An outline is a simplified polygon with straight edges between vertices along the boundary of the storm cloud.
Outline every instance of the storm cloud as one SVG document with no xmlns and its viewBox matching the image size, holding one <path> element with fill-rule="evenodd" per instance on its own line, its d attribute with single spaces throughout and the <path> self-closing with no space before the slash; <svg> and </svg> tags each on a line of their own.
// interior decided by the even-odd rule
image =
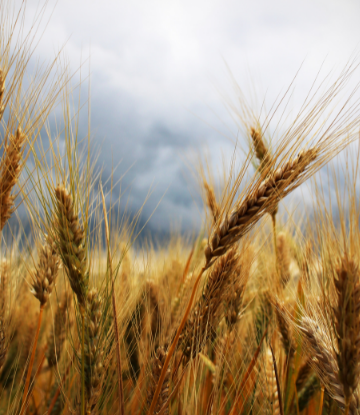
<svg viewBox="0 0 360 415">
<path fill-rule="evenodd" d="M 37 59 L 48 61 L 63 44 L 73 72 L 84 62 L 83 78 L 90 72 L 91 86 L 91 134 L 94 147 L 99 154 L 97 163 L 103 170 L 103 182 L 114 172 L 114 182 L 125 173 L 120 187 L 129 189 L 127 203 L 134 212 L 142 206 L 150 188 L 152 193 L 143 210 L 143 218 L 151 216 L 149 228 L 162 233 L 176 222 L 184 230 L 199 228 L 201 221 L 201 201 L 196 192 L 197 183 L 189 170 L 196 162 L 196 154 L 204 148 L 211 155 L 216 170 L 221 164 L 223 157 L 230 159 L 233 153 L 233 142 L 237 138 L 244 143 L 237 125 L 224 105 L 224 97 L 232 97 L 236 103 L 236 94 L 227 65 L 243 90 L 251 95 L 253 81 L 263 95 L 256 98 L 261 102 L 265 98 L 269 107 L 279 94 L 283 93 L 303 63 L 297 83 L 297 91 L 289 105 L 296 109 L 310 87 L 321 65 L 329 69 L 343 67 L 358 47 L 360 39 L 358 20 L 360 13 L 360 3 L 354 0 L 332 1 L 218 1 L 120 1 L 62 0 L 49 2 L 43 21 L 50 21 L 35 53 Z M 28 0 L 26 26 L 30 27 L 32 17 L 39 6 L 38 0 Z M 87 120 L 83 118 L 81 128 L 86 135 Z M 15 8 L 22 2 L 16 0 Z"/>
</svg>

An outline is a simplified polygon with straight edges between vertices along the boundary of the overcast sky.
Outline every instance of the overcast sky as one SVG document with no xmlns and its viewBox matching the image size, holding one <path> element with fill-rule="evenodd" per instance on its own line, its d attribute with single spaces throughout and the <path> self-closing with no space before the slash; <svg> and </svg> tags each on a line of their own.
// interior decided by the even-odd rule
<svg viewBox="0 0 360 415">
<path fill-rule="evenodd" d="M 309 89 L 321 65 L 325 61 L 325 68 L 340 70 L 355 51 L 359 51 L 360 31 L 360 2 L 356 0 L 323 0 L 283 1 L 277 0 L 197 1 L 146 0 L 142 1 L 106 0 L 50 0 L 45 19 L 53 12 L 50 22 L 35 54 L 41 60 L 48 60 L 63 44 L 72 67 L 75 71 L 81 62 L 90 56 L 91 88 L 91 116 L 92 134 L 95 143 L 101 143 L 99 162 L 104 168 L 105 179 L 111 172 L 111 165 L 122 161 L 115 173 L 117 178 L 133 165 L 123 180 L 123 187 L 131 184 L 130 206 L 135 210 L 141 206 L 151 185 L 155 189 L 144 211 L 144 217 L 149 216 L 163 195 L 165 195 L 150 221 L 151 230 L 167 230 L 170 223 L 180 223 L 184 229 L 200 225 L 201 216 L 194 199 L 194 184 L 186 164 L 195 157 L 197 152 L 206 147 L 210 151 L 215 165 L 220 164 L 222 151 L 230 159 L 234 147 L 228 140 L 237 136 L 237 126 L 224 106 L 224 96 L 236 99 L 235 91 L 227 69 L 227 64 L 245 94 L 251 93 L 251 81 L 257 85 L 258 100 L 263 101 L 265 94 L 268 107 L 279 94 L 284 92 L 303 63 L 296 85 L 299 95 L 295 95 L 291 104 L 296 108 L 303 92 Z M 38 4 L 38 0 L 28 0 L 26 25 L 30 25 Z"/>
</svg>

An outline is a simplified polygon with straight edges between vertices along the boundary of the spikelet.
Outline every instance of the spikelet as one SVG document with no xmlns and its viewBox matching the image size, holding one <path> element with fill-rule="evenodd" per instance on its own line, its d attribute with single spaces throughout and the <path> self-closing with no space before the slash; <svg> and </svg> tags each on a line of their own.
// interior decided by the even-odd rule
<svg viewBox="0 0 360 415">
<path fill-rule="evenodd" d="M 60 186 L 55 189 L 55 194 L 57 202 L 56 211 L 56 224 L 58 235 L 59 249 L 59 253 L 66 268 L 70 284 L 73 291 L 76 295 L 80 306 L 83 310 L 85 308 L 86 298 L 88 287 L 88 276 L 85 241 L 85 233 L 78 216 L 75 212 L 74 205 L 72 198 L 63 186 Z"/>
<path fill-rule="evenodd" d="M 5 110 L 4 101 L 5 83 L 5 76 L 3 71 L 0 67 L 0 123 L 1 121 Z"/>
<path fill-rule="evenodd" d="M 337 358 L 339 369 L 339 378 L 343 386 L 346 401 L 349 402 L 352 395 L 358 384 L 360 369 L 360 294 L 359 271 L 353 260 L 343 257 L 336 271 L 337 276 L 334 280 L 337 296 L 337 303 L 334 309 L 334 317 L 336 332 L 338 340 L 338 349 Z"/>
<path fill-rule="evenodd" d="M 284 288 L 290 279 L 290 255 L 288 243 L 286 239 L 285 233 L 281 232 L 277 235 L 277 253 L 278 265 L 280 277 L 280 282 Z"/>
<path fill-rule="evenodd" d="M 56 253 L 55 246 L 54 244 L 50 242 L 42 246 L 39 256 L 39 262 L 36 268 L 34 275 L 32 275 L 32 292 L 36 298 L 40 301 L 40 305 L 42 306 L 46 304 L 52 291 L 54 287 L 56 278 L 58 273 L 59 265 L 59 259 Z"/>
<path fill-rule="evenodd" d="M 20 163 L 23 151 L 23 145 L 26 137 L 23 133 L 20 127 L 18 127 L 15 136 L 10 138 L 10 143 L 6 146 L 3 159 L 1 164 L 0 183 L 0 232 L 3 229 L 6 222 L 14 211 L 14 202 L 15 196 L 11 194 L 12 189 L 18 181 L 22 167 Z"/>
<path fill-rule="evenodd" d="M 266 365 L 265 369 L 266 373 L 266 384 L 265 393 L 266 397 L 272 408 L 272 415 L 280 415 L 280 410 L 277 385 L 272 353 L 269 346 L 266 350 Z"/>
<path fill-rule="evenodd" d="M 150 405 L 156 388 L 156 386 L 160 377 L 164 362 L 167 356 L 166 347 L 159 346 L 156 353 L 152 359 L 150 367 L 151 373 L 151 380 L 150 387 L 148 395 L 148 402 Z M 171 373 L 169 367 L 166 372 L 165 377 L 157 403 L 154 413 L 157 414 L 163 409 L 163 406 L 167 400 L 169 396 L 169 391 L 170 377 Z M 162 412 L 163 415 L 169 415 L 169 410 L 168 405 Z"/>
<path fill-rule="evenodd" d="M 220 305 L 223 301 L 226 295 L 226 291 L 233 275 L 234 271 L 238 265 L 239 259 L 235 249 L 233 249 L 220 259 L 215 265 L 209 276 L 202 295 L 194 307 L 185 325 L 179 341 L 182 346 L 183 352 L 187 359 L 194 358 L 204 345 L 218 316 L 217 313 Z"/>
<path fill-rule="evenodd" d="M 46 356 L 48 361 L 48 365 L 50 368 L 56 365 L 60 358 L 63 344 L 65 340 L 66 330 L 66 324 L 68 313 L 68 308 L 70 300 L 67 293 L 64 293 L 63 300 L 58 306 L 55 316 L 54 321 L 54 327 L 53 331 L 49 334 L 47 343 L 48 345 Z"/>
<path fill-rule="evenodd" d="M 249 193 L 243 201 L 235 207 L 231 213 L 225 217 L 218 228 L 211 234 L 210 241 L 205 250 L 206 264 L 206 268 L 210 267 L 216 258 L 222 255 L 226 252 L 263 216 L 266 210 L 273 209 L 280 199 L 287 193 L 287 189 L 292 183 L 296 181 L 306 168 L 316 157 L 316 149 L 310 149 L 301 151 L 297 157 L 285 163 L 274 172 L 273 172 Z"/>
<path fill-rule="evenodd" d="M 94 288 L 87 293 L 86 326 L 86 332 L 84 349 L 85 353 L 85 377 L 86 399 L 87 413 L 92 414 L 96 414 L 93 411 L 99 399 L 101 391 L 101 387 L 105 371 L 103 364 L 104 360 L 103 352 L 104 348 L 104 340 L 101 336 L 102 311 L 102 299 L 97 290 Z"/>
</svg>

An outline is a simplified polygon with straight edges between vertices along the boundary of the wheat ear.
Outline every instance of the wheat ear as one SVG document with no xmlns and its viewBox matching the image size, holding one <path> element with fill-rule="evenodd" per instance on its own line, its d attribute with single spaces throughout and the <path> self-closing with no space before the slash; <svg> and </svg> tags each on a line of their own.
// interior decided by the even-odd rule
<svg viewBox="0 0 360 415">
<path fill-rule="evenodd" d="M 103 344 L 104 340 L 101 336 L 102 306 L 102 299 L 97 290 L 93 288 L 87 294 L 86 326 L 85 345 L 84 349 L 85 371 L 86 405 L 86 413 L 93 413 L 92 411 L 99 399 L 102 382 L 105 372 L 103 364 L 104 359 L 103 354 L 104 346 Z"/>
<path fill-rule="evenodd" d="M 278 390 L 274 364 L 273 355 L 270 347 L 266 347 L 266 359 L 265 370 L 266 376 L 267 386 L 265 390 L 265 394 L 269 403 L 271 403 L 272 409 L 272 415 L 280 415 L 280 407 L 279 394 Z"/>
<path fill-rule="evenodd" d="M 59 259 L 56 253 L 55 246 L 52 242 L 51 244 L 46 244 L 42 246 L 39 257 L 39 263 L 34 274 L 32 277 L 32 292 L 35 297 L 40 301 L 40 305 L 43 306 L 46 304 L 53 289 L 58 272 L 59 266 Z"/>
<path fill-rule="evenodd" d="M 321 379 L 322 380 L 332 396 L 343 409 L 346 403 L 345 400 L 344 391 L 338 375 L 339 372 L 335 356 L 331 347 L 326 341 L 327 337 L 323 330 L 319 328 L 315 321 L 308 317 L 302 317 L 300 329 L 304 336 L 307 344 L 313 357 L 313 363 L 318 374 Z"/>
<path fill-rule="evenodd" d="M 152 378 L 148 396 L 149 403 L 151 403 L 157 385 L 163 368 L 167 353 L 164 347 L 159 346 L 154 356 L 151 361 Z M 168 400 L 170 380 L 170 370 L 169 367 L 166 371 L 166 374 L 157 403 L 153 413 L 157 414 L 161 411 L 163 415 L 169 415 L 169 410 L 168 405 L 163 409 L 164 404 Z"/>
<path fill-rule="evenodd" d="M 238 265 L 239 259 L 235 249 L 231 250 L 216 263 L 209 276 L 202 295 L 193 309 L 186 323 L 179 340 L 185 356 L 187 360 L 195 357 L 202 348 L 211 330 L 217 316 L 218 309 L 227 294 L 226 290 L 230 281 L 234 276 L 234 272 Z"/>
<path fill-rule="evenodd" d="M 338 349 L 337 358 L 339 369 L 339 378 L 343 386 L 346 403 L 349 406 L 350 399 L 359 382 L 360 364 L 360 294 L 359 271 L 353 260 L 343 257 L 340 264 L 336 270 L 337 277 L 334 280 L 337 296 L 337 303 L 334 309 L 334 316 L 336 332 L 338 340 Z"/>
<path fill-rule="evenodd" d="M 31 375 L 34 362 L 37 345 L 41 324 L 43 312 L 45 306 L 49 298 L 49 296 L 53 288 L 58 271 L 58 259 L 53 246 L 45 245 L 41 248 L 41 252 L 39 256 L 39 263 L 36 269 L 35 273 L 32 277 L 32 292 L 39 301 L 40 303 L 40 310 L 38 319 L 38 323 L 28 369 L 22 401 L 22 406 L 20 414 L 21 415 L 25 412 L 27 400 L 29 399 L 28 393 Z"/>
<path fill-rule="evenodd" d="M 85 243 L 85 231 L 80 223 L 78 215 L 75 211 L 72 198 L 63 186 L 60 186 L 55 189 L 55 194 L 57 202 L 56 211 L 56 223 L 58 235 L 59 251 L 62 260 L 66 268 L 70 284 L 73 291 L 76 295 L 81 308 L 85 308 L 88 285 L 88 276 Z"/>
<path fill-rule="evenodd" d="M 203 182 L 205 190 L 206 196 L 206 201 L 209 209 L 212 215 L 213 221 L 215 224 L 217 221 L 219 216 L 220 210 L 219 206 L 216 200 L 215 193 L 213 187 L 210 186 L 204 178 L 204 182 Z"/>
<path fill-rule="evenodd" d="M 2 162 L 0 178 L 0 232 L 4 227 L 6 222 L 10 217 L 14 210 L 14 202 L 15 196 L 10 194 L 18 180 L 22 167 L 20 163 L 23 151 L 23 145 L 26 137 L 23 133 L 20 127 L 18 127 L 15 136 L 10 138 L 10 144 L 6 145 L 4 158 Z"/>
<path fill-rule="evenodd" d="M 222 255 L 249 230 L 263 215 L 267 209 L 271 209 L 287 192 L 287 188 L 304 172 L 306 168 L 316 157 L 316 149 L 308 149 L 300 152 L 297 157 L 287 162 L 272 173 L 248 194 L 241 204 L 235 207 L 231 213 L 224 218 L 219 227 L 215 230 L 211 236 L 210 241 L 205 250 L 206 262 L 206 269 L 210 266 L 216 258 Z"/>
<path fill-rule="evenodd" d="M 250 135 L 253 142 L 256 157 L 260 163 L 259 167 L 260 172 L 261 171 L 265 168 L 271 164 L 272 158 L 269 151 L 264 142 L 260 130 L 253 127 L 251 127 L 250 130 Z"/>
<path fill-rule="evenodd" d="M 267 174 L 273 163 L 273 158 L 264 141 L 262 137 L 261 130 L 251 127 L 250 130 L 250 135 L 253 142 L 256 158 L 258 159 L 259 163 L 258 169 L 263 178 Z M 276 263 L 277 268 L 278 266 L 277 241 L 276 232 L 276 215 L 278 211 L 278 205 L 277 203 L 271 208 L 270 214 L 272 219 L 273 231 L 274 248 Z"/>
</svg>

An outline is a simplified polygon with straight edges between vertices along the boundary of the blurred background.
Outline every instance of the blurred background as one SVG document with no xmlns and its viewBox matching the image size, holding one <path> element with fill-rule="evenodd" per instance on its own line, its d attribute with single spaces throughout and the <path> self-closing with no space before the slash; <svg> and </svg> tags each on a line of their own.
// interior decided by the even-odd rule
<svg viewBox="0 0 360 415">
<path fill-rule="evenodd" d="M 34 62 L 51 60 L 63 46 L 76 83 L 81 78 L 83 82 L 83 101 L 90 97 L 92 150 L 98 156 L 97 165 L 103 169 L 102 179 L 104 183 L 114 171 L 113 202 L 126 188 L 122 202 L 129 212 L 136 212 L 146 200 L 141 219 L 143 224 L 148 218 L 147 231 L 160 237 L 173 229 L 191 232 L 199 230 L 204 218 L 198 183 L 194 176 L 199 154 L 207 154 L 212 164 L 215 178 L 220 177 L 223 163 L 230 163 L 237 141 L 237 158 L 245 157 L 247 142 L 236 113 L 239 100 L 237 84 L 255 111 L 265 111 L 285 92 L 295 77 L 294 88 L 286 109 L 290 122 L 320 71 L 319 80 L 331 71 L 338 75 L 347 62 L 359 51 L 360 31 L 360 2 L 356 0 L 267 1 L 263 0 L 211 1 L 189 0 L 174 1 L 48 0 L 41 26 L 44 30 L 34 55 Z M 27 0 L 25 28 L 30 26 L 45 1 Z M 88 127 L 86 106 L 80 118 L 80 136 L 86 136 Z M 297 190 L 298 198 L 306 192 L 303 188 Z M 19 7 L 23 1 L 14 0 L 14 8 Z M 352 79 L 349 86 L 356 85 L 359 79 Z M 232 101 L 234 111 L 228 110 Z"/>
</svg>

